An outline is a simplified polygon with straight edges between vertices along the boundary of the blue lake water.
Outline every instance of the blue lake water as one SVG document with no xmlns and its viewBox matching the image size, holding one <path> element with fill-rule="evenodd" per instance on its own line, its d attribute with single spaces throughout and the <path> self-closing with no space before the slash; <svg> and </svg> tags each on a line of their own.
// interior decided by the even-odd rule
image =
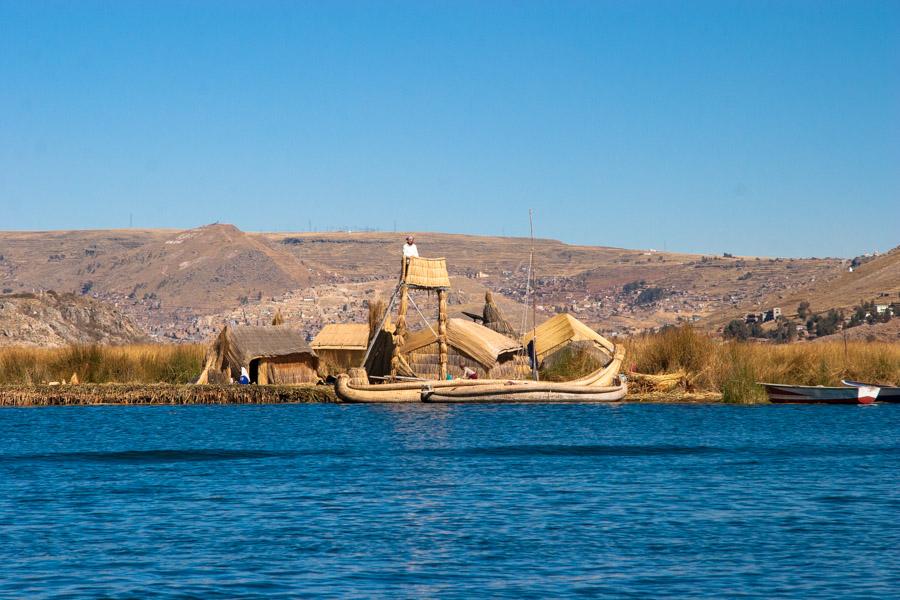
<svg viewBox="0 0 900 600">
<path fill-rule="evenodd" d="M 330 405 L 134 407 L 79 407 L 0 409 L 0 598 L 211 598 L 324 596 L 377 597 L 553 597 L 567 596 L 755 598 L 898 597 L 900 585 L 900 407 L 623 405 L 334 406 Z"/>
</svg>

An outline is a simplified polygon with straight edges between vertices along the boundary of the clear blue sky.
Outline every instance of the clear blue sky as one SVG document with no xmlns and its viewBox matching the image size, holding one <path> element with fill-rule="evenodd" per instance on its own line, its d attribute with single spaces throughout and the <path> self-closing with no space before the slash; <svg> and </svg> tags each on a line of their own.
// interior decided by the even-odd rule
<svg viewBox="0 0 900 600">
<path fill-rule="evenodd" d="M 528 233 L 527 208 L 535 208 L 537 235 L 577 243 L 690 251 L 795 256 L 851 255 L 900 244 L 900 1 L 524 2 L 174 2 L 0 1 L 0 229 L 100 228 L 134 226 L 185 228 L 219 220 L 250 230 L 299 230 L 343 227 L 519 235 Z"/>
</svg>

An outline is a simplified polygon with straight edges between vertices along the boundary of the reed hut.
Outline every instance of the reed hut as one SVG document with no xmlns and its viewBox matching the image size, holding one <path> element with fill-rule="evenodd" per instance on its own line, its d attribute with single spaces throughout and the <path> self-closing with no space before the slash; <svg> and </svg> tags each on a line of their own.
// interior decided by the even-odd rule
<svg viewBox="0 0 900 600">
<path fill-rule="evenodd" d="M 208 349 L 205 367 L 196 383 L 225 383 L 240 377 L 242 367 L 247 369 L 251 382 L 259 384 L 291 384 L 314 383 L 320 379 L 318 372 L 319 359 L 308 343 L 303 333 L 282 325 L 277 327 L 267 326 L 225 326 Z"/>
<path fill-rule="evenodd" d="M 588 326 L 568 313 L 560 313 L 539 325 L 533 330 L 526 332 L 522 339 L 522 344 L 526 346 L 536 337 L 536 341 L 534 350 L 539 364 L 573 343 L 597 353 L 598 360 L 605 365 L 611 361 L 615 350 L 615 345 Z"/>
<path fill-rule="evenodd" d="M 325 376 L 348 372 L 349 368 L 361 366 L 366 352 L 369 340 L 369 324 L 328 324 L 319 332 L 313 340 L 311 346 L 320 360 L 320 373 Z"/>
<path fill-rule="evenodd" d="M 447 320 L 448 373 L 456 377 L 461 377 L 465 366 L 473 369 L 480 378 L 513 379 L 529 378 L 531 372 L 529 362 L 520 343 L 477 323 L 459 318 Z M 429 379 L 438 379 L 440 374 L 440 348 L 437 333 L 428 327 L 409 334 L 399 352 L 400 363 L 403 367 L 401 375 Z"/>
</svg>

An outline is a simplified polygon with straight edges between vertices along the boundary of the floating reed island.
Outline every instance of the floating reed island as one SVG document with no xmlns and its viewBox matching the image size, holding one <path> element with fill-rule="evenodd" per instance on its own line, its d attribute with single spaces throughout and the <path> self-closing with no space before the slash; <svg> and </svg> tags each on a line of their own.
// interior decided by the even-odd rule
<svg viewBox="0 0 900 600">
<path fill-rule="evenodd" d="M 751 403 L 768 401 L 757 381 L 768 380 L 800 385 L 838 385 L 843 378 L 888 385 L 900 383 L 900 343 L 834 342 L 769 345 L 721 340 L 686 325 L 613 343 L 570 314 L 559 314 L 519 334 L 486 292 L 483 314 L 462 313 L 470 319 L 448 317 L 447 296 L 450 282 L 443 259 L 414 259 L 403 263 L 401 278 L 389 303 L 377 300 L 370 303 L 368 324 L 329 324 L 309 343 L 306 333 L 285 323 L 280 313 L 269 327 L 225 326 L 210 344 L 109 346 L 88 345 L 63 348 L 0 348 L 0 406 L 99 404 L 248 404 L 353 401 L 359 402 L 564 401 L 615 401 L 626 400 L 663 402 L 684 401 Z M 410 291 L 438 295 L 438 317 L 432 324 L 419 309 Z M 425 324 L 414 331 L 406 320 L 412 307 Z M 245 374 L 252 385 L 233 384 Z M 390 310 L 397 304 L 396 321 Z"/>
<path fill-rule="evenodd" d="M 688 326 L 628 339 L 623 344 L 629 351 L 625 369 L 630 385 L 626 402 L 689 402 L 768 403 L 765 393 L 755 382 L 769 379 L 800 385 L 838 386 L 843 378 L 886 384 L 900 383 L 900 344 L 881 342 L 805 342 L 776 345 L 722 341 Z M 194 385 L 189 383 L 203 367 L 204 347 L 200 345 L 121 346 L 117 347 L 85 346 L 41 349 L 13 348 L 0 349 L 0 406 L 38 406 L 92 404 L 190 404 L 318 402 L 337 402 L 330 386 L 232 385 Z M 588 373 L 598 365 L 592 351 L 582 351 L 583 344 L 574 344 L 557 356 L 554 362 L 541 371 L 542 380 L 566 380 Z M 82 383 L 74 385 L 67 383 L 75 372 Z M 47 385 L 47 381 L 67 380 L 65 385 Z M 635 369 L 648 375 L 635 375 Z"/>
</svg>

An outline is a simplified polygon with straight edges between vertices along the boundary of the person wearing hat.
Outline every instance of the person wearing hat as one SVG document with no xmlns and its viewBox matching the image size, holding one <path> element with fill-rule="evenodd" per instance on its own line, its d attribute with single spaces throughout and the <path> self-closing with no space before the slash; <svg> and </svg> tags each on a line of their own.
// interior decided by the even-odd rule
<svg viewBox="0 0 900 600">
<path fill-rule="evenodd" d="M 415 257 L 419 256 L 417 248 L 415 242 L 414 236 L 408 235 L 406 238 L 406 242 L 403 247 L 403 258 Z"/>
</svg>

